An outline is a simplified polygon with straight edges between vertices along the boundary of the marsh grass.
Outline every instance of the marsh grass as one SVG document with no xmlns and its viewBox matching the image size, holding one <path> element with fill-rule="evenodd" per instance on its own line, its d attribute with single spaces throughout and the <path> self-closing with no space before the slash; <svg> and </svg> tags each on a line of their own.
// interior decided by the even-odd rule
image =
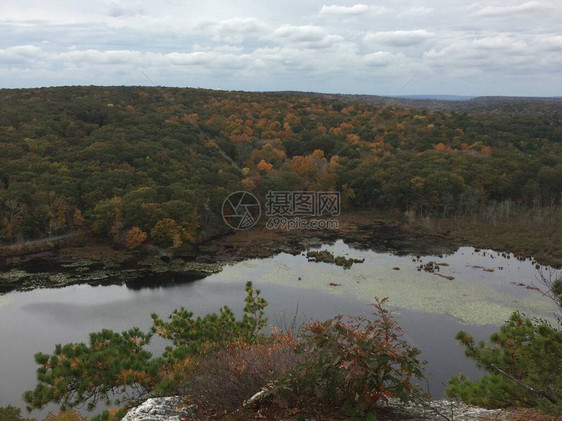
<svg viewBox="0 0 562 421">
<path fill-rule="evenodd" d="M 498 251 L 509 251 L 520 257 L 533 257 L 539 264 L 562 267 L 562 219 L 562 207 L 543 207 L 529 208 L 515 205 L 510 202 L 505 202 L 488 207 L 473 215 L 459 215 L 444 217 L 418 217 L 405 225 L 407 229 L 427 234 L 436 235 L 467 242 L 476 247 L 489 248 Z"/>
</svg>

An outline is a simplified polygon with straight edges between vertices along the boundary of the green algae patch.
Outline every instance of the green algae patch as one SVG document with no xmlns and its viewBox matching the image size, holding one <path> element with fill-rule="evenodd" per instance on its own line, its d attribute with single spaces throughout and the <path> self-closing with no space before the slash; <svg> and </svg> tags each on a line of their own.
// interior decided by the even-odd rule
<svg viewBox="0 0 562 421">
<path fill-rule="evenodd" d="M 430 313 L 451 315 L 463 323 L 472 325 L 503 324 L 514 310 L 518 310 L 532 317 L 552 318 L 553 304 L 536 291 L 530 291 L 524 299 L 500 292 L 485 283 L 463 278 L 461 274 L 454 274 L 458 277 L 454 281 L 435 276 L 431 273 L 419 272 L 412 267 L 399 271 L 373 263 L 355 266 L 345 271 L 332 265 L 311 263 L 299 265 L 282 262 L 272 259 L 263 266 L 250 262 L 243 262 L 225 269 L 224 277 L 247 278 L 259 282 L 271 283 L 294 287 L 313 288 L 335 294 L 350 294 L 360 299 L 371 300 L 375 297 L 388 297 L 393 307 Z M 253 276 L 251 272 L 259 272 Z"/>
<path fill-rule="evenodd" d="M 16 269 L 12 269 L 12 270 L 5 272 L 0 272 L 0 282 L 7 283 L 15 283 L 22 280 L 28 276 L 30 275 L 25 271 Z"/>
<path fill-rule="evenodd" d="M 459 319 L 464 323 L 472 325 L 491 324 L 500 324 L 508 320 L 513 311 L 507 306 L 503 304 L 483 301 L 474 301 L 472 302 L 457 303 L 460 305 L 450 309 L 450 314 Z"/>
<path fill-rule="evenodd" d="M 198 272 L 204 274 L 212 274 L 220 272 L 225 264 L 222 263 L 205 263 L 201 262 L 185 261 L 181 259 L 174 259 L 168 262 L 165 262 L 161 259 L 157 257 L 149 257 L 140 262 L 139 261 L 139 266 L 144 267 L 154 273 L 180 272 Z"/>
<path fill-rule="evenodd" d="M 0 295 L 0 307 L 4 306 L 10 303 L 11 300 L 7 297 L 2 295 Z"/>
</svg>

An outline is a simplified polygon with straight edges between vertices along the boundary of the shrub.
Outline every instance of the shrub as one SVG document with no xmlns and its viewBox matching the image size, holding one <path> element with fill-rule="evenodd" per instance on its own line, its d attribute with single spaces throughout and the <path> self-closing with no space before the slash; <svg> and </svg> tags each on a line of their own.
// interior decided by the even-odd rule
<svg viewBox="0 0 562 421">
<path fill-rule="evenodd" d="M 290 370 L 294 370 L 303 357 L 295 353 L 295 349 L 299 342 L 296 338 L 289 334 L 280 334 L 276 333 L 259 343 L 251 343 L 240 341 L 229 344 L 218 350 L 214 354 L 201 359 L 198 363 L 190 378 L 190 394 L 201 408 L 233 412 L 241 408 L 244 402 L 260 391 L 267 388 L 269 384 Z"/>
<path fill-rule="evenodd" d="M 210 354 L 224 344 L 233 341 L 253 343 L 259 339 L 259 332 L 265 325 L 264 308 L 268 305 L 249 281 L 246 285 L 246 302 L 243 318 L 239 321 L 228 307 L 223 307 L 218 315 L 214 313 L 201 317 L 193 318 L 193 314 L 182 308 L 174 311 L 167 322 L 153 314 L 154 325 L 151 333 L 144 333 L 137 328 L 117 334 L 109 329 L 90 334 L 90 344 L 76 343 L 56 346 L 53 355 L 38 353 L 34 357 L 39 367 L 36 372 L 38 383 L 34 390 L 25 392 L 24 399 L 30 409 L 41 408 L 51 402 L 58 404 L 63 410 L 85 404 L 90 409 L 94 408 L 100 400 L 108 404 L 136 400 L 152 394 L 175 392 L 178 385 L 185 384 L 185 374 L 188 368 L 193 367 L 194 357 Z M 174 346 L 168 348 L 162 358 L 154 358 L 145 348 L 154 333 L 172 341 Z"/>
<path fill-rule="evenodd" d="M 468 403 L 490 407 L 525 406 L 537 406 L 544 411 L 558 414 L 562 414 L 562 374 L 560 367 L 562 360 L 562 333 L 543 320 L 533 321 L 522 316 L 519 312 L 515 312 L 499 332 L 492 334 L 489 341 L 475 344 L 473 339 L 468 333 L 459 332 L 456 337 L 466 348 L 466 355 L 480 367 L 492 373 L 476 382 L 472 382 L 461 375 L 450 379 L 446 392 L 448 396 L 459 398 Z"/>
<path fill-rule="evenodd" d="M 203 317 L 196 317 L 184 308 L 174 310 L 166 322 L 153 313 L 153 332 L 166 339 L 171 340 L 173 345 L 166 348 L 162 359 L 161 368 L 162 378 L 153 391 L 160 394 L 181 393 L 187 393 L 194 382 L 190 380 L 194 375 L 193 371 L 199 362 L 205 357 L 211 357 L 214 353 L 221 350 L 225 345 L 233 343 L 255 343 L 264 337 L 259 334 L 267 322 L 263 312 L 268 302 L 260 296 L 260 290 L 255 290 L 252 283 L 248 282 L 245 287 L 246 293 L 244 312 L 242 319 L 238 321 L 229 306 L 221 308 L 219 313 L 210 313 Z"/>
<path fill-rule="evenodd" d="M 29 408 L 40 408 L 50 402 L 58 403 L 63 409 L 84 404 L 91 410 L 100 399 L 108 403 L 116 396 L 123 401 L 122 394 L 132 392 L 131 400 L 159 394 L 184 394 L 202 410 L 217 414 L 229 413 L 244 417 L 243 403 L 262 390 L 261 397 L 273 397 L 267 410 L 282 409 L 288 411 L 306 409 L 306 402 L 329 403 L 331 407 L 344 410 L 348 415 L 373 417 L 372 410 L 391 397 L 406 401 L 422 394 L 418 386 L 412 383 L 415 378 L 421 378 L 423 363 L 418 360 L 420 351 L 408 344 L 401 329 L 384 306 L 385 300 L 377 300 L 374 304 L 376 319 L 342 316 L 305 325 L 300 336 L 293 336 L 290 329 L 283 333 L 273 332 L 266 335 L 261 332 L 266 323 L 264 312 L 267 303 L 253 287 L 252 282 L 247 282 L 244 316 L 239 320 L 227 306 L 219 312 L 196 318 L 184 308 L 176 309 L 166 321 L 153 314 L 153 332 L 146 334 L 135 328 L 120 334 L 107 330 L 90 335 L 90 344 L 57 345 L 53 354 L 36 354 L 38 386 L 24 395 Z M 145 348 L 154 333 L 173 342 L 160 358 L 154 358 Z M 124 412 L 113 409 L 95 417 L 95 421 L 118 420 Z M 81 419 L 74 411 L 52 415 L 54 421 Z"/>
<path fill-rule="evenodd" d="M 403 332 L 389 312 L 383 305 L 387 300 L 378 300 L 373 304 L 377 318 L 373 320 L 361 317 L 338 316 L 322 323 L 316 322 L 305 327 L 303 341 L 299 351 L 306 359 L 284 379 L 285 384 L 278 389 L 285 398 L 300 395 L 312 395 L 326 402 L 343 408 L 348 415 L 361 416 L 373 411 L 380 403 L 394 397 L 406 402 L 414 397 L 422 395 L 421 389 L 411 382 L 416 378 L 421 378 L 424 363 L 418 360 L 419 350 L 410 346 L 402 336 Z M 291 392 L 286 395 L 287 387 Z"/>
<path fill-rule="evenodd" d="M 467 403 L 490 407 L 524 406 L 537 407 L 547 413 L 562 414 L 562 373 L 560 369 L 562 362 L 562 331 L 544 320 L 525 318 L 520 312 L 514 312 L 500 331 L 491 335 L 489 341 L 476 344 L 468 333 L 461 331 L 455 336 L 466 348 L 466 356 L 475 361 L 476 365 L 491 373 L 476 382 L 472 382 L 462 375 L 451 378 L 446 393 L 450 397 L 460 398 Z M 562 277 L 555 271 L 539 271 L 538 279 L 546 289 L 543 294 L 551 298 L 558 307 L 557 322 L 562 325 Z"/>
<path fill-rule="evenodd" d="M 107 329 L 97 333 L 91 333 L 89 345 L 81 343 L 57 345 L 52 355 L 37 353 L 34 358 L 40 367 L 36 370 L 38 383 L 33 391 L 28 391 L 23 395 L 29 409 L 40 408 L 50 402 L 58 403 L 63 410 L 85 404 L 91 410 L 100 400 L 107 401 L 123 392 L 134 391 L 141 395 L 151 388 L 158 366 L 158 360 L 152 359 L 152 355 L 143 348 L 150 340 L 150 335 L 142 333 L 139 329 L 135 328 L 119 334 Z"/>
<path fill-rule="evenodd" d="M 166 339 L 171 340 L 174 346 L 166 349 L 165 357 L 172 361 L 185 358 L 190 355 L 202 354 L 219 345 L 238 340 L 249 342 L 257 341 L 259 333 L 268 321 L 263 312 L 268 302 L 260 296 L 260 290 L 254 290 L 252 282 L 247 282 L 246 287 L 246 294 L 244 312 L 242 319 L 238 321 L 231 309 L 226 306 L 220 309 L 219 314 L 212 313 L 202 317 L 194 317 L 193 313 L 182 307 L 173 311 L 166 322 L 156 314 L 152 314 L 153 322 L 153 332 Z"/>
<path fill-rule="evenodd" d="M 0 420 L 5 421 L 36 421 L 35 419 L 27 418 L 22 418 L 21 413 L 21 409 L 17 408 L 13 406 L 9 406 L 5 407 L 0 407 Z"/>
<path fill-rule="evenodd" d="M 94 417 L 89 421 L 119 421 L 128 413 L 127 409 L 119 408 L 117 409 L 104 410 L 101 414 Z"/>
<path fill-rule="evenodd" d="M 61 411 L 56 414 L 50 413 L 42 421 L 87 421 L 87 417 L 82 415 L 75 410 L 71 410 L 67 411 Z"/>
</svg>

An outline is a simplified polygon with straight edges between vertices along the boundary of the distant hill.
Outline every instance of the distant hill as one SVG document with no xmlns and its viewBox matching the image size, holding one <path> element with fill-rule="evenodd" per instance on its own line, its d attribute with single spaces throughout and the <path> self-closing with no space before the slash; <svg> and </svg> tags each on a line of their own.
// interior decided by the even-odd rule
<svg viewBox="0 0 562 421">
<path fill-rule="evenodd" d="M 427 95 L 388 97 L 373 95 L 343 95 L 332 95 L 347 100 L 364 102 L 371 104 L 384 104 L 438 111 L 450 111 L 476 113 L 485 112 L 504 112 L 520 114 L 539 114 L 546 113 L 548 114 L 560 112 L 562 105 L 562 97 L 519 97 L 497 96 L 481 96 L 475 97 L 447 95 Z"/>
<path fill-rule="evenodd" d="M 424 100 L 430 100 L 451 101 L 465 101 L 474 98 L 474 96 L 451 95 L 400 95 L 399 98 L 413 99 Z"/>
<path fill-rule="evenodd" d="M 272 95 L 279 97 L 290 95 L 297 97 L 305 97 L 317 99 L 334 99 L 363 102 L 369 104 L 375 104 L 392 105 L 438 111 L 479 112 L 501 111 L 510 113 L 527 114 L 560 112 L 562 104 L 562 96 L 549 97 L 491 96 L 443 95 L 434 94 L 387 96 L 364 94 L 347 94 L 294 91 L 276 91 L 272 92 L 260 92 L 261 94 Z"/>
<path fill-rule="evenodd" d="M 512 101 L 530 102 L 554 100 L 562 99 L 562 96 L 543 97 L 521 96 L 477 96 L 455 95 L 441 95 L 427 94 L 425 95 L 399 95 L 398 98 L 422 100 L 452 101 L 467 101 L 471 100 L 480 102 L 487 101 L 507 101 L 514 102 Z"/>
<path fill-rule="evenodd" d="M 476 97 L 472 97 L 471 100 L 477 102 L 523 102 L 527 103 L 538 102 L 550 102 L 554 101 L 558 102 L 562 97 L 543 97 L 521 96 L 478 96 Z"/>
</svg>

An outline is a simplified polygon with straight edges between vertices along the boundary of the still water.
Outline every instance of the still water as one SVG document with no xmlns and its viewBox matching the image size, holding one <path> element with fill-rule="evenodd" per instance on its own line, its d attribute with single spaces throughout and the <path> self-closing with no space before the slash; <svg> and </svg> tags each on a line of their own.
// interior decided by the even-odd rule
<svg viewBox="0 0 562 421">
<path fill-rule="evenodd" d="M 467 330 L 478 339 L 486 339 L 516 308 L 530 315 L 550 318 L 554 309 L 552 303 L 538 292 L 515 285 L 520 282 L 530 284 L 536 283 L 537 269 L 531 261 L 518 261 L 511 256 L 505 257 L 490 250 L 476 251 L 470 247 L 461 247 L 451 255 L 414 257 L 351 248 L 342 241 L 318 248 L 331 251 L 334 255 L 365 259 L 363 263 L 357 263 L 347 270 L 331 264 L 309 262 L 305 255 L 294 256 L 282 253 L 271 258 L 249 260 L 226 266 L 223 271 L 200 280 L 162 287 L 156 285 L 139 289 L 130 289 L 125 286 L 99 286 L 79 285 L 56 289 L 43 289 L 26 292 L 13 292 L 0 297 L 0 406 L 11 405 L 24 407 L 21 396 L 24 391 L 34 387 L 36 366 L 32 355 L 38 351 L 51 353 L 57 343 L 88 341 L 88 332 L 109 328 L 118 331 L 136 326 L 147 331 L 151 324 L 150 313 L 166 316 L 181 305 L 201 316 L 228 304 L 237 314 L 242 312 L 245 281 L 252 280 L 269 302 L 267 310 L 270 323 L 274 325 L 290 323 L 296 311 L 298 319 L 325 319 L 340 314 L 369 314 L 371 297 L 389 297 L 389 303 L 411 343 L 421 349 L 423 359 L 427 360 L 428 386 L 433 397 L 441 398 L 448 378 L 460 372 L 476 377 L 481 374 L 464 356 L 464 351 L 453 339 L 459 329 Z M 430 261 L 445 263 L 439 273 L 455 278 L 450 280 L 416 268 Z M 151 350 L 157 354 L 163 349 L 164 342 L 154 341 Z M 31 415 L 40 419 L 47 411 L 34 411 Z"/>
</svg>

